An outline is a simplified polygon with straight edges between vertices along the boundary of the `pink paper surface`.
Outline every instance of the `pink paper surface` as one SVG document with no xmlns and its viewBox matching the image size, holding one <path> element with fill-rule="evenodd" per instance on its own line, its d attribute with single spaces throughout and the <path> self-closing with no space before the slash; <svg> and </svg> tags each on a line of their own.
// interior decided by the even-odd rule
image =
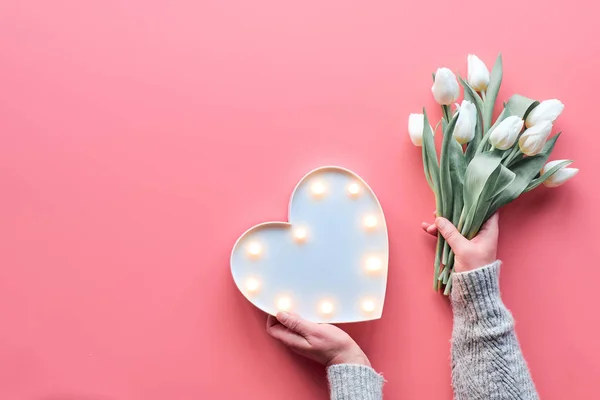
<svg viewBox="0 0 600 400">
<path fill-rule="evenodd" d="M 499 255 L 504 261 L 502 284 L 504 298 L 515 317 L 521 344 L 542 399 L 593 399 L 600 392 L 600 316 L 597 290 L 600 222 L 598 89 L 600 85 L 600 29 L 597 6 L 588 1 L 553 2 L 508 0 L 503 2 L 381 1 L 141 1 L 23 1 L 0 3 L 0 398 L 8 400 L 225 399 L 326 399 L 328 393 L 323 369 L 287 351 L 264 333 L 265 317 L 239 294 L 229 272 L 229 255 L 234 242 L 245 229 L 261 221 L 286 219 L 288 199 L 296 182 L 313 167 L 336 163 L 360 174 L 377 193 L 388 219 L 391 257 L 386 305 L 381 321 L 346 326 L 386 378 L 385 397 L 392 399 L 451 399 L 449 351 L 452 318 L 447 299 L 430 290 L 434 242 L 420 231 L 420 221 L 429 220 L 435 203 L 423 175 L 419 149 L 413 147 L 406 131 L 407 116 L 425 106 L 438 118 L 430 91 L 432 71 L 442 64 L 466 75 L 466 54 L 475 52 L 490 68 L 499 50 L 504 53 L 505 77 L 500 100 L 517 92 L 536 98 L 560 98 L 567 106 L 555 129 L 564 131 L 553 158 L 574 158 L 581 174 L 560 189 L 536 189 L 502 211 Z"/>
</svg>

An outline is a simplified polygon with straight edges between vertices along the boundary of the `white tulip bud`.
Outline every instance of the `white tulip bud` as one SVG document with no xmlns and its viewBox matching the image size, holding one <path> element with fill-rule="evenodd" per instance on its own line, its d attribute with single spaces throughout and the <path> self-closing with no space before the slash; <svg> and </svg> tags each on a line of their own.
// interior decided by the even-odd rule
<svg viewBox="0 0 600 400">
<path fill-rule="evenodd" d="M 552 129 L 552 123 L 549 121 L 543 121 L 525 130 L 519 139 L 519 147 L 523 153 L 529 156 L 535 155 L 541 152 Z"/>
<path fill-rule="evenodd" d="M 449 68 L 439 68 L 435 75 L 435 80 L 432 88 L 432 92 L 436 102 L 442 105 L 450 105 L 458 99 L 460 92 L 458 83 L 455 75 Z"/>
<path fill-rule="evenodd" d="M 474 104 L 467 100 L 463 100 L 459 109 L 459 113 L 453 134 L 454 138 L 461 144 L 465 144 L 471 141 L 474 137 L 477 118 L 477 110 Z"/>
<path fill-rule="evenodd" d="M 512 147 L 517 139 L 517 138 L 523 127 L 524 122 L 519 116 L 509 116 L 502 121 L 490 134 L 489 141 L 493 147 L 502 150 L 506 150 Z"/>
<path fill-rule="evenodd" d="M 555 187 L 559 186 L 563 184 L 567 181 L 572 178 L 578 173 L 579 169 L 573 168 L 562 167 L 551 176 L 544 181 L 543 184 L 548 187 Z M 568 160 L 556 160 L 547 163 L 543 168 L 541 172 L 542 176 L 546 172 L 554 167 L 558 164 Z"/>
<path fill-rule="evenodd" d="M 490 73 L 485 64 L 475 55 L 470 54 L 468 56 L 468 75 L 467 80 L 469 85 L 475 90 L 479 92 L 482 92 L 486 90 L 489 83 L 490 77 Z"/>
<path fill-rule="evenodd" d="M 409 115 L 408 124 L 408 130 L 410 138 L 412 142 L 415 146 L 422 146 L 423 133 L 424 129 L 424 114 L 418 114 L 414 113 Z M 436 134 L 433 130 L 430 125 L 430 127 L 432 134 Z"/>
<path fill-rule="evenodd" d="M 552 99 L 543 101 L 536 107 L 530 112 L 526 120 L 526 126 L 529 127 L 534 126 L 534 125 L 543 121 L 550 121 L 552 124 L 560 115 L 564 109 L 564 105 L 560 100 L 556 99 Z"/>
</svg>

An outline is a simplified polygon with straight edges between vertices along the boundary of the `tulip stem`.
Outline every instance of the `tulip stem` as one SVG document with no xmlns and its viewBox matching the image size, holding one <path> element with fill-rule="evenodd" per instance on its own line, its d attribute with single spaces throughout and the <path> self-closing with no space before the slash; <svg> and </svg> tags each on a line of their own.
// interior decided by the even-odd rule
<svg viewBox="0 0 600 400">
<path fill-rule="evenodd" d="M 486 100 L 486 95 L 485 91 L 482 91 L 480 92 L 483 102 L 487 101 Z"/>
<path fill-rule="evenodd" d="M 438 279 L 440 273 L 441 265 L 441 251 L 443 248 L 443 239 L 442 235 L 438 232 L 438 238 L 436 246 L 436 254 L 434 264 L 434 276 L 433 287 L 434 291 L 438 291 L 440 288 L 440 283 Z"/>
<path fill-rule="evenodd" d="M 510 167 L 519 155 L 520 151 L 518 144 L 516 144 L 512 149 L 508 156 L 506 158 L 503 163 L 506 167 Z"/>
<path fill-rule="evenodd" d="M 452 277 L 451 274 L 448 280 L 444 291 L 444 295 L 448 296 L 451 292 L 452 284 Z"/>
<path fill-rule="evenodd" d="M 450 115 L 449 106 L 445 105 L 442 106 L 442 107 L 444 115 L 444 119 L 445 118 L 447 122 L 449 122 L 451 118 L 450 119 Z"/>
</svg>

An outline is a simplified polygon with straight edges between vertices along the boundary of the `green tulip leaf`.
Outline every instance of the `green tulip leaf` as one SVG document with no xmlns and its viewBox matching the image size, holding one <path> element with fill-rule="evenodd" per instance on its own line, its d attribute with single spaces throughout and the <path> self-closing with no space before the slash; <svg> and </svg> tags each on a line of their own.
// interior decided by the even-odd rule
<svg viewBox="0 0 600 400">
<path fill-rule="evenodd" d="M 502 69 L 502 55 L 499 54 L 491 72 L 490 79 L 486 92 L 486 98 L 483 112 L 484 132 L 488 132 L 489 128 L 490 128 L 495 104 L 501 84 L 503 72 Z"/>
<path fill-rule="evenodd" d="M 515 115 L 520 117 L 525 120 L 527 116 L 532 110 L 539 105 L 539 101 L 534 100 L 518 94 L 514 94 L 508 101 L 507 104 L 510 109 L 512 113 L 511 115 Z"/>
<path fill-rule="evenodd" d="M 547 141 L 542 152 L 534 156 L 524 158 L 512 165 L 511 170 L 515 175 L 515 179 L 506 188 L 496 195 L 488 211 L 488 217 L 501 207 L 513 201 L 523 193 L 546 163 L 560 135 L 560 133 Z"/>
<path fill-rule="evenodd" d="M 437 161 L 437 155 L 433 135 L 425 109 L 423 109 L 424 117 L 424 124 L 422 144 L 422 155 L 425 175 L 430 187 L 436 196 L 437 200 L 439 188 L 439 169 Z"/>
<path fill-rule="evenodd" d="M 458 114 L 457 112 L 444 130 L 444 133 L 440 158 L 440 195 L 442 199 L 442 216 L 451 220 L 453 212 L 453 206 L 452 181 L 450 173 L 450 164 L 452 149 L 452 142 L 456 142 L 453 136 L 454 129 L 458 118 Z"/>
<path fill-rule="evenodd" d="M 489 197 L 493 191 L 500 172 L 501 155 L 493 152 L 485 152 L 476 155 L 466 168 L 463 191 L 464 211 L 464 225 L 460 228 L 463 235 L 472 230 L 472 225 L 486 203 L 489 208 Z"/>
<path fill-rule="evenodd" d="M 451 145 L 450 156 L 450 174 L 452 183 L 454 208 L 451 219 L 454 224 L 457 224 L 463 207 L 463 192 L 464 182 L 467 165 L 467 161 L 461 145 L 454 139 L 450 144 Z"/>
<path fill-rule="evenodd" d="M 465 232 L 465 236 L 469 239 L 473 238 L 477 234 L 484 223 L 489 217 L 489 211 L 494 198 L 511 184 L 516 179 L 516 174 L 500 163 L 497 174 L 495 174 L 495 181 L 490 180 L 488 186 L 487 184 L 479 200 L 470 224 L 469 229 Z"/>
<path fill-rule="evenodd" d="M 484 102 L 474 89 L 461 77 L 459 77 L 459 80 L 464 89 L 464 98 L 469 101 L 476 105 L 477 111 L 482 114 L 484 109 Z"/>
<path fill-rule="evenodd" d="M 477 117 L 475 131 L 475 135 L 472 141 L 468 144 L 467 149 L 465 155 L 467 164 L 472 160 L 476 153 L 483 136 L 483 114 L 484 104 L 481 98 L 471 86 L 463 79 L 459 78 L 461 83 L 464 88 L 464 97 L 468 100 L 475 104 L 477 111 Z"/>
</svg>

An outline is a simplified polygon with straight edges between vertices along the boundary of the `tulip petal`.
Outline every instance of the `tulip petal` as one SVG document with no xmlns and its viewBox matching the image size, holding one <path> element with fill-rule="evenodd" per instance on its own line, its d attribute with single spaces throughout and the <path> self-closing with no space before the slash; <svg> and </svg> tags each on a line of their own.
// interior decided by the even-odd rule
<svg viewBox="0 0 600 400">
<path fill-rule="evenodd" d="M 467 80 L 470 86 L 478 92 L 482 92 L 486 90 L 488 86 L 490 79 L 490 75 L 489 71 L 486 66 L 484 62 L 475 55 L 469 53 L 468 58 L 468 71 Z"/>
<path fill-rule="evenodd" d="M 575 176 L 580 170 L 576 168 L 562 168 L 557 171 L 552 175 L 546 179 L 543 183 L 546 187 L 551 187 L 549 188 L 557 187 L 562 185 Z"/>
<path fill-rule="evenodd" d="M 435 74 L 433 85 L 431 89 L 436 102 L 441 105 L 450 105 L 456 101 L 460 93 L 458 83 L 454 74 L 449 68 L 439 68 Z"/>
<path fill-rule="evenodd" d="M 410 138 L 412 142 L 415 146 L 421 146 L 422 144 L 423 131 L 424 123 L 424 119 L 423 114 L 410 114 L 408 121 L 408 131 Z"/>
<path fill-rule="evenodd" d="M 558 160 L 558 162 L 551 162 L 547 164 L 544 168 L 540 177 L 533 179 L 524 191 L 525 192 L 531 191 L 547 180 L 549 178 L 555 174 L 556 172 L 565 167 L 573 162 L 573 160 Z"/>
<path fill-rule="evenodd" d="M 527 127 L 531 127 L 542 122 L 547 121 L 553 123 L 560 115 L 564 109 L 564 104 L 559 100 L 557 99 L 543 100 L 538 106 L 533 109 L 526 119 L 526 123 Z"/>
<path fill-rule="evenodd" d="M 477 119 L 477 109 L 475 105 L 468 100 L 463 100 L 460 113 L 458 113 L 458 119 L 456 123 L 456 126 L 453 131 L 454 138 L 461 144 L 465 144 L 474 139 Z"/>
</svg>

